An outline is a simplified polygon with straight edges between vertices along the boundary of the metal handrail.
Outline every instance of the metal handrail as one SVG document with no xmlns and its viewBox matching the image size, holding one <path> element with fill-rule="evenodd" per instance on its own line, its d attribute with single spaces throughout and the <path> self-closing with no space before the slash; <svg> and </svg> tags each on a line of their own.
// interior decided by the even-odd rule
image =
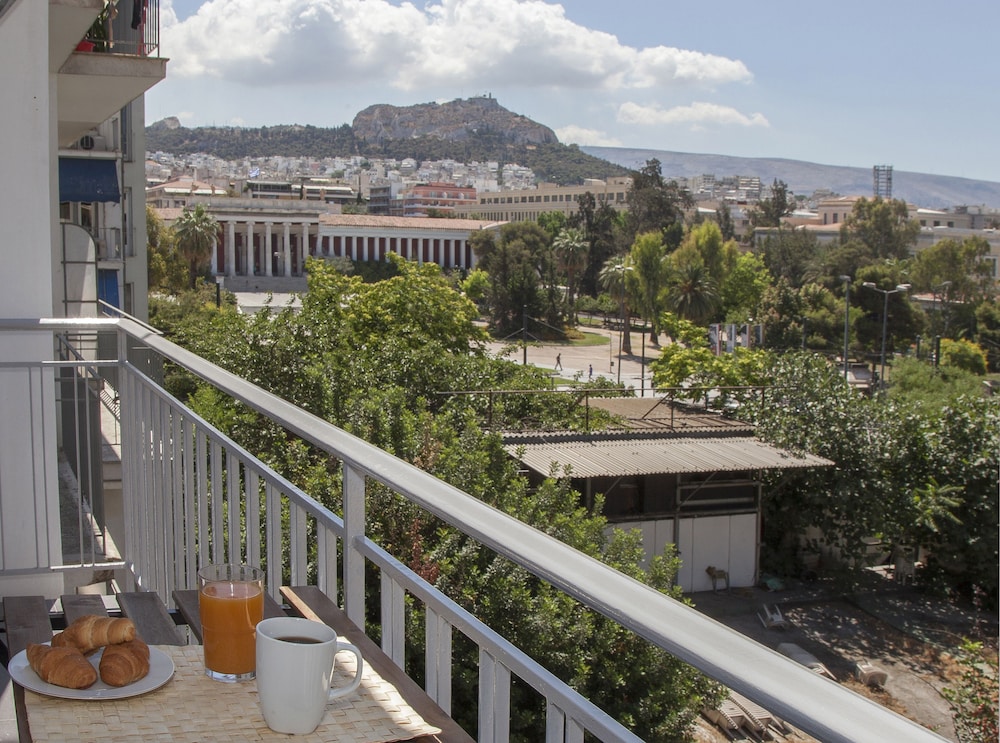
<svg viewBox="0 0 1000 743">
<path fill-rule="evenodd" d="M 345 612 L 361 627 L 365 620 L 365 566 L 368 559 L 379 564 L 385 577 L 401 588 L 383 592 L 383 617 L 401 611 L 403 589 L 422 599 L 452 626 L 477 636 L 479 642 L 504 643 L 483 626 L 374 545 L 364 533 L 366 481 L 378 482 L 570 596 L 765 707 L 783 719 L 824 741 L 941 741 L 938 735 L 827 679 L 727 627 L 494 508 L 460 490 L 178 346 L 127 319 L 87 321 L 0 320 L 0 329 L 110 328 L 118 327 L 122 352 L 118 363 L 128 367 L 124 354 L 129 342 L 137 341 L 341 461 L 344 467 L 343 562 Z M 168 463 L 157 452 L 173 439 L 190 440 L 188 430 L 181 427 L 154 434 L 153 447 L 143 438 L 143 455 L 160 456 L 153 475 L 169 483 Z M 142 422 L 152 422 L 162 414 L 150 395 L 126 398 L 139 406 Z M 493 656 L 502 668 L 521 670 L 519 652 L 501 643 Z M 301 500 L 314 516 L 330 512 L 302 493 Z M 547 700 L 547 682 L 542 672 L 528 674 L 527 682 L 540 685 Z M 383 644 L 392 646 L 399 629 L 383 628 Z M 571 719 L 578 725 L 591 714 L 582 703 Z M 171 513 L 148 513 L 150 519 L 169 522 Z M 604 739 L 625 740 L 631 736 L 623 730 Z M 123 446 L 141 440 L 123 432 Z M 128 369 L 130 379 L 141 380 L 139 369 Z M 235 448 L 222 454 L 233 459 L 239 454 Z M 256 487 L 256 472 L 247 477 Z M 154 394 L 161 400 L 166 393 L 160 390 Z M 402 654 L 391 647 L 394 659 Z M 142 545 L 152 551 L 160 545 Z M 222 448 L 222 440 L 209 445 Z M 221 470 L 215 480 L 222 482 Z"/>
</svg>

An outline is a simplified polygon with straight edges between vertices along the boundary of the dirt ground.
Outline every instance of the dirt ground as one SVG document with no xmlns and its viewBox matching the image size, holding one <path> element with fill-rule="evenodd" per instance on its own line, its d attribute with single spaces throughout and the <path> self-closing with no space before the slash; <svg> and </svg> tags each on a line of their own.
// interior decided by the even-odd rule
<svg viewBox="0 0 1000 743">
<path fill-rule="evenodd" d="M 888 580 L 878 580 L 859 593 L 845 594 L 822 582 L 792 586 L 782 591 L 767 591 L 758 588 L 690 594 L 696 609 L 768 647 L 776 648 L 779 643 L 794 642 L 818 658 L 840 683 L 929 728 L 948 740 L 957 740 L 950 708 L 940 689 L 955 682 L 954 664 L 948 651 L 977 630 L 996 638 L 996 618 L 979 617 L 947 602 L 932 600 L 914 587 L 900 587 Z M 870 689 L 853 679 L 855 663 L 864 659 L 889 674 L 883 690 Z M 756 615 L 764 604 L 777 605 L 788 624 L 785 629 L 765 629 Z M 698 740 L 708 740 L 703 728 Z"/>
</svg>

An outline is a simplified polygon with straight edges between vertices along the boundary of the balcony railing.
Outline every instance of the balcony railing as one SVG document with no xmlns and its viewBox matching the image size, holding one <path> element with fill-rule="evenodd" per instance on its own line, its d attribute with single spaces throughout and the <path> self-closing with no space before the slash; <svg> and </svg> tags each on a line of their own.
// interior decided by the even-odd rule
<svg viewBox="0 0 1000 743">
<path fill-rule="evenodd" d="M 365 532 L 366 495 L 376 483 L 416 505 L 581 602 L 762 705 L 781 718 L 824 741 L 943 740 L 931 732 L 834 683 L 459 490 L 181 348 L 130 319 L 109 319 L 92 321 L 0 320 L 0 349 L 20 339 L 46 333 L 80 349 L 80 357 L 54 352 L 51 357 L 0 364 L 3 374 L 22 373 L 35 395 L 51 383 L 60 396 L 110 386 L 120 411 L 124 524 L 123 551 L 127 587 L 155 591 L 170 605 L 172 590 L 196 587 L 196 569 L 207 562 L 249 562 L 266 566 L 268 588 L 280 601 L 279 585 L 314 583 L 333 598 L 342 595 L 343 609 L 360 628 L 366 626 L 366 571 L 374 567 L 380 576 L 381 646 L 401 668 L 411 640 L 404 631 L 407 598 L 425 609 L 425 690 L 446 712 L 451 710 L 452 645 L 456 631 L 476 645 L 479 659 L 478 740 L 508 740 L 512 678 L 518 678 L 545 699 L 547 741 L 583 741 L 586 733 L 600 740 L 635 742 L 638 738 L 379 546 Z M 333 513 L 172 397 L 159 381 L 163 361 L 176 364 L 340 462 L 343 475 L 343 513 Z M 68 375 L 78 378 L 79 384 L 54 383 Z M 71 402 L 64 410 L 87 410 Z"/>
<path fill-rule="evenodd" d="M 159 56 L 159 0 L 144 0 L 138 3 L 134 3 L 127 0 L 116 0 L 106 6 L 101 16 L 85 37 L 85 41 L 94 45 L 94 51 L 148 57 Z"/>
</svg>

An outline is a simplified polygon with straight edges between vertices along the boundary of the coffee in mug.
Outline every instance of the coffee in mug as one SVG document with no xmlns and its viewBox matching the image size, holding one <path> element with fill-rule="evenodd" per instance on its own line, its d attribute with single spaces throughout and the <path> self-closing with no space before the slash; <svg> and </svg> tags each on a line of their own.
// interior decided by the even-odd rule
<svg viewBox="0 0 1000 743">
<path fill-rule="evenodd" d="M 256 680 L 260 707 L 267 726 L 276 732 L 290 734 L 309 734 L 322 722 L 328 702 L 357 690 L 363 673 L 363 659 L 355 645 L 339 641 L 335 631 L 325 624 L 302 618 L 277 617 L 263 620 L 256 626 Z M 337 654 L 343 651 L 354 653 L 358 665 L 351 683 L 336 689 L 331 688 Z"/>
</svg>

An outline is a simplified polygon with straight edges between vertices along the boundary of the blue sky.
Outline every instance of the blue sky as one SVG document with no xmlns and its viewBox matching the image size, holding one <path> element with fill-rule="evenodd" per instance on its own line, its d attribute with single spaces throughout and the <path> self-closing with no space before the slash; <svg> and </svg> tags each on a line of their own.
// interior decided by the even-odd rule
<svg viewBox="0 0 1000 743">
<path fill-rule="evenodd" d="M 927 1 L 843 0 L 834 4 L 767 0 L 757 3 L 716 0 L 680 3 L 670 0 L 426 0 L 161 0 L 161 47 L 169 61 L 166 78 L 146 95 L 147 123 L 177 115 L 185 126 L 307 124 L 332 127 L 351 122 L 357 112 L 376 103 L 407 105 L 490 94 L 505 107 L 554 129 L 562 142 L 755 157 L 775 157 L 846 166 L 892 165 L 895 169 L 1000 181 L 998 69 L 995 31 L 1000 25 L 1000 1 L 956 0 L 948 4 Z"/>
</svg>

